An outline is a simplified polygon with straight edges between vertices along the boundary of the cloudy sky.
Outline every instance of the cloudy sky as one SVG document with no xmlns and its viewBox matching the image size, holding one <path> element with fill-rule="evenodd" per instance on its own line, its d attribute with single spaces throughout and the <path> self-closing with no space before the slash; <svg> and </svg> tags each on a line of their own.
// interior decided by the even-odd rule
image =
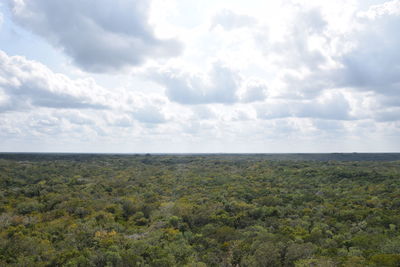
<svg viewBox="0 0 400 267">
<path fill-rule="evenodd" d="M 321 1 L 305 0 L 258 1 L 254 0 L 79 0 L 7 0 L 0 2 L 0 151 L 75 152 L 119 152 L 124 153 L 165 152 L 400 152 L 400 1 L 354 0 Z"/>
</svg>

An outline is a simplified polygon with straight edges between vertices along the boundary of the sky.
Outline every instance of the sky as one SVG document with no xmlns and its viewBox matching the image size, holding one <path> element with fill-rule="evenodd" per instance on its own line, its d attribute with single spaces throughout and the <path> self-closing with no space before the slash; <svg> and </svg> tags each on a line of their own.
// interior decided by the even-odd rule
<svg viewBox="0 0 400 267">
<path fill-rule="evenodd" d="M 6 0 L 0 2 L 0 152 L 166 153 L 223 153 L 400 152 L 400 1 L 354 0 L 320 1 L 314 0 L 248 1 L 230 0 L 79 0 Z"/>
</svg>

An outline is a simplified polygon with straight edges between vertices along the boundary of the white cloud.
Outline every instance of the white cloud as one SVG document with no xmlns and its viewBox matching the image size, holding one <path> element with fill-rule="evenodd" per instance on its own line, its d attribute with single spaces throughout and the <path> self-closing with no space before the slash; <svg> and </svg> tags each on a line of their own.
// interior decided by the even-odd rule
<svg viewBox="0 0 400 267">
<path fill-rule="evenodd" d="M 257 22 L 255 18 L 247 15 L 236 14 L 236 13 L 230 10 L 225 9 L 220 11 L 213 17 L 212 22 L 211 28 L 213 28 L 219 26 L 226 30 L 232 30 L 236 28 L 246 27 L 250 27 L 255 25 Z"/>
<path fill-rule="evenodd" d="M 326 42 L 324 33 L 327 23 L 322 16 L 321 11 L 317 9 L 310 9 L 312 10 L 303 11 L 295 16 L 293 23 L 286 33 L 283 41 L 278 42 L 271 44 L 272 51 L 268 50 L 265 52 L 267 55 L 271 52 L 278 53 L 278 58 L 277 63 L 289 68 L 298 69 L 305 67 L 311 69 L 315 69 L 324 64 L 327 59 L 324 55 L 323 48 Z M 317 43 L 313 45 L 312 41 Z"/>
<path fill-rule="evenodd" d="M 182 72 L 178 70 L 162 70 L 154 71 L 150 76 L 166 88 L 166 94 L 172 102 L 173 101 L 183 104 L 225 103 L 233 103 L 237 101 L 237 97 L 236 93 L 240 85 L 240 78 L 239 74 L 220 63 L 214 63 L 211 68 L 207 73 L 198 73 L 194 74 Z"/>
<path fill-rule="evenodd" d="M 369 7 L 367 11 L 362 11 L 358 12 L 358 16 L 362 18 L 367 18 L 373 20 L 384 15 L 400 15 L 400 1 L 398 0 L 394 0 L 392 1 L 388 1 L 381 4 L 373 5 Z"/>
<path fill-rule="evenodd" d="M 257 106 L 257 116 L 261 119 L 292 118 L 310 118 L 332 120 L 348 120 L 353 119 L 350 114 L 351 108 L 349 102 L 341 92 L 327 92 L 314 99 L 302 100 L 288 100 L 268 101 Z"/>
<path fill-rule="evenodd" d="M 216 114 L 213 110 L 213 109 L 207 106 L 203 105 L 197 105 L 192 108 L 192 110 L 194 113 L 194 120 L 207 120 L 214 119 L 216 118 Z"/>
<path fill-rule="evenodd" d="M 314 9 L 298 14 L 286 33 L 287 39 L 281 42 L 270 41 L 264 51 L 267 60 L 272 57 L 275 61 L 271 64 L 281 68 L 275 71 L 280 74 L 277 82 L 281 87 L 277 95 L 288 98 L 301 98 L 306 99 L 316 97 L 324 91 L 343 88 L 349 91 L 373 91 L 378 95 L 393 96 L 397 95 L 400 82 L 400 53 L 398 49 L 400 41 L 397 31 L 400 25 L 400 16 L 395 11 L 398 3 L 393 1 L 368 9 L 383 15 L 370 17 L 366 16 L 360 17 L 353 13 L 353 20 L 349 25 L 350 31 L 345 33 L 337 30 L 328 23 L 334 23 L 324 15 L 320 9 Z"/>
<path fill-rule="evenodd" d="M 70 56 L 77 65 L 88 71 L 99 72 L 116 71 L 128 66 L 135 66 L 141 64 L 148 58 L 154 58 L 176 56 L 181 52 L 181 45 L 178 41 L 171 39 L 164 40 L 157 38 L 148 22 L 148 15 L 151 1 L 143 0 L 120 0 L 116 1 L 104 0 L 97 1 L 94 7 L 92 1 L 59 1 L 47 0 L 41 1 L 9 0 L 14 21 L 25 28 L 41 36 Z"/>
<path fill-rule="evenodd" d="M 397 0 L 370 7 L 356 0 L 327 2 L 298 0 L 279 2 L 203 1 L 201 10 L 190 8 L 195 2 L 168 0 L 163 7 L 155 6 L 165 1 L 155 0 L 151 5 L 143 1 L 117 1 L 109 11 L 105 7 L 109 2 L 102 0 L 96 10 L 89 7 L 87 1 L 74 2 L 14 0 L 13 19 L 25 28 L 34 32 L 65 52 L 79 65 L 89 71 L 108 72 L 89 75 L 85 72 L 56 73 L 40 63 L 18 56 L 18 49 L 3 48 L 7 53 L 0 53 L 0 148 L 5 150 L 29 147 L 33 150 L 57 150 L 67 147 L 69 151 L 148 152 L 258 152 L 367 151 L 399 150 L 400 63 L 398 29 L 400 17 L 397 11 Z M 186 48 L 178 57 L 168 58 L 175 53 L 167 47 L 179 48 L 171 36 L 177 36 Z M 123 73 L 112 72 L 130 66 L 138 66 Z M 72 21 L 81 29 L 74 29 Z M 55 14 L 50 14 L 50 6 Z"/>
<path fill-rule="evenodd" d="M 295 116 L 302 117 L 315 118 L 331 120 L 347 120 L 352 119 L 350 116 L 350 111 L 351 107 L 348 101 L 343 94 L 334 92 L 328 92 L 314 100 L 310 100 L 303 104 L 299 106 L 295 112 Z"/>
<path fill-rule="evenodd" d="M 185 72 L 175 68 L 151 68 L 146 70 L 147 76 L 165 88 L 166 96 L 172 101 L 178 103 L 187 105 L 210 104 L 232 104 L 240 102 L 249 103 L 262 101 L 267 97 L 268 91 L 265 81 L 251 77 L 245 80 L 239 71 L 227 66 L 221 62 L 216 62 L 210 65 L 208 71 L 202 72 Z"/>
<path fill-rule="evenodd" d="M 267 97 L 267 93 L 268 89 L 266 84 L 263 81 L 251 79 L 249 80 L 248 80 L 241 93 L 240 98 L 242 102 L 249 103 L 259 101 L 263 101 Z"/>
<path fill-rule="evenodd" d="M 367 20 L 361 21 L 363 28 L 353 34 L 352 38 L 355 44 L 354 49 L 338 58 L 343 67 L 339 69 L 336 75 L 331 78 L 336 80 L 337 86 L 343 86 L 356 88 L 359 90 L 372 90 L 382 94 L 397 94 L 400 81 L 400 53 L 398 49 L 400 45 L 400 38 L 397 33 L 397 30 L 400 26 L 400 16 L 388 16 L 372 20 Z"/>
<path fill-rule="evenodd" d="M 81 109 L 85 108 L 98 109 L 102 109 L 106 108 L 113 103 L 105 90 L 100 87 L 91 79 L 72 80 L 63 74 L 54 73 L 45 66 L 37 62 L 28 60 L 20 56 L 9 56 L 0 50 L 0 87 L 9 99 L 7 107 L 11 110 L 16 109 L 29 109 L 34 107 L 65 108 L 72 108 Z"/>
<path fill-rule="evenodd" d="M 395 108 L 390 108 L 383 110 L 377 111 L 374 115 L 374 119 L 375 119 L 380 122 L 387 122 L 396 121 L 400 121 L 400 107 L 393 107 Z"/>
<path fill-rule="evenodd" d="M 134 118 L 141 122 L 151 124 L 157 124 L 166 122 L 166 120 L 165 116 L 162 111 L 157 107 L 152 105 L 148 105 L 141 108 L 140 108 L 133 112 Z"/>
</svg>

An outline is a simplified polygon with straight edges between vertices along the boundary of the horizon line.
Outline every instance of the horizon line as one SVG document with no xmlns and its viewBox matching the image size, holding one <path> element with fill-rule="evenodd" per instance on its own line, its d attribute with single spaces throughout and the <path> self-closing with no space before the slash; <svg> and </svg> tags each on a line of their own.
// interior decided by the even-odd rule
<svg viewBox="0 0 400 267">
<path fill-rule="evenodd" d="M 33 151 L 35 152 L 29 151 L 25 152 L 17 151 L 19 152 L 7 151 L 0 151 L 0 154 L 98 154 L 121 155 L 210 155 L 214 154 L 219 155 L 223 154 L 230 155 L 240 154 L 247 155 L 260 155 L 283 154 L 400 154 L 400 150 L 399 152 L 356 152 L 358 151 L 350 152 L 65 152 L 55 151 L 47 152 Z"/>
</svg>

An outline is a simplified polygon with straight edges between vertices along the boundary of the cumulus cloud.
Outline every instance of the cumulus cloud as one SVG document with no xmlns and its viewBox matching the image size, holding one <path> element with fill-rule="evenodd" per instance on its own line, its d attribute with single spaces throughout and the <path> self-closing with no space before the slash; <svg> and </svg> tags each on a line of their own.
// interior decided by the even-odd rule
<svg viewBox="0 0 400 267">
<path fill-rule="evenodd" d="M 0 50 L 0 88 L 3 94 L 0 109 L 7 110 L 29 109 L 35 106 L 39 107 L 77 109 L 106 109 L 111 100 L 105 90 L 100 87 L 91 79 L 85 79 L 73 80 L 62 74 L 55 73 L 42 64 L 32 61 L 20 56 L 9 56 Z"/>
<path fill-rule="evenodd" d="M 257 106 L 256 105 L 257 118 L 266 120 L 291 117 L 293 112 L 290 109 L 290 105 L 285 101 L 275 101 L 273 102 L 266 102 Z"/>
<path fill-rule="evenodd" d="M 98 0 L 95 4 L 90 0 L 76 1 L 43 0 L 39 1 L 17 0 L 9 0 L 14 21 L 25 28 L 43 37 L 56 47 L 60 48 L 73 59 L 75 63 L 87 71 L 96 72 L 102 72 L 119 70 L 128 66 L 135 66 L 142 63 L 148 58 L 169 57 L 178 55 L 182 48 L 178 40 L 170 39 L 163 40 L 156 37 L 148 21 L 148 15 L 151 1 L 145 0 Z"/>
<path fill-rule="evenodd" d="M 362 11 L 358 13 L 358 16 L 362 18 L 363 17 L 370 19 L 374 19 L 381 16 L 386 15 L 400 15 L 400 1 L 398 0 L 394 0 L 392 1 L 388 1 L 381 4 L 373 5 L 369 7 L 367 11 Z"/>
<path fill-rule="evenodd" d="M 50 127 L 51 129 L 65 128 L 65 122 L 79 126 L 90 126 L 96 133 L 101 134 L 105 132 L 102 127 L 117 127 L 128 128 L 133 126 L 135 121 L 150 126 L 167 122 L 167 117 L 162 108 L 168 105 L 166 98 L 161 96 L 141 93 L 136 93 L 126 89 L 108 89 L 100 86 L 92 79 L 71 79 L 65 75 L 52 72 L 48 67 L 20 56 L 9 56 L 0 50 L 0 112 L 14 114 L 21 112 L 27 113 L 36 111 L 40 112 L 39 114 L 52 112 L 52 116 L 46 117 L 46 119 L 33 119 L 35 129 Z"/>
<path fill-rule="evenodd" d="M 398 149 L 400 115 L 400 51 L 400 39 L 397 32 L 400 27 L 399 0 L 391 1 L 365 8 L 364 12 L 358 12 L 357 6 L 344 10 L 344 1 L 314 3 L 303 1 L 256 4 L 271 9 L 266 11 L 244 3 L 224 2 L 224 8 L 208 21 L 209 10 L 221 9 L 221 3 L 206 2 L 204 10 L 195 14 L 196 19 L 191 20 L 192 12 L 180 14 L 185 8 L 167 10 L 161 20 L 149 12 L 150 4 L 144 1 L 98 1 L 96 9 L 89 8 L 89 0 L 67 2 L 44 0 L 38 1 L 10 0 L 14 22 L 39 35 L 67 54 L 80 66 L 89 71 L 100 72 L 119 70 L 128 66 L 137 66 L 151 58 L 173 56 L 180 48 L 176 41 L 159 39 L 152 29 L 166 37 L 178 31 L 188 49 L 178 58 L 149 63 L 135 71 L 145 75 L 95 75 L 91 78 L 74 79 L 55 73 L 42 64 L 22 57 L 0 54 L 0 146 L 7 149 L 19 138 L 27 144 L 36 138 L 42 142 L 53 139 L 52 148 L 63 139 L 81 150 L 80 145 L 92 142 L 92 149 L 108 145 L 118 152 L 144 151 L 198 152 L 223 151 L 243 152 L 322 151 L 327 147 L 343 150 L 368 147 L 367 143 L 384 140 L 388 145 L 378 150 Z M 119 88 L 105 88 L 105 84 L 111 84 L 118 79 Z M 351 149 L 347 145 L 356 139 L 361 141 Z M 242 5 L 242 10 L 251 16 L 234 13 Z M 18 53 L 18 47 L 11 49 L 5 46 L 3 50 Z M 346 12 L 346 19 L 342 20 L 342 12 Z M 190 20 L 190 31 L 185 25 Z"/>
<path fill-rule="evenodd" d="M 319 66 L 325 63 L 326 58 L 322 50 L 322 45 L 326 42 L 324 34 L 323 35 L 327 23 L 323 17 L 319 9 L 314 8 L 314 9 L 307 10 L 300 12 L 295 16 L 282 41 L 276 42 L 270 45 L 265 53 L 268 55 L 272 52 L 277 54 L 278 60 L 275 62 L 280 65 L 289 68 L 298 69 L 304 67 L 311 69 L 319 68 Z M 312 45 L 312 41 L 313 41 L 319 45 Z"/>
<path fill-rule="evenodd" d="M 241 93 L 240 98 L 241 102 L 247 103 L 259 101 L 264 101 L 267 96 L 267 87 L 265 83 L 265 82 L 254 80 L 249 80 L 246 84 L 243 92 Z"/>
<path fill-rule="evenodd" d="M 213 18 L 212 21 L 211 28 L 216 28 L 214 27 L 220 26 L 225 30 L 232 30 L 237 28 L 248 27 L 255 25 L 257 22 L 257 20 L 251 16 L 238 14 L 232 11 L 227 9 L 222 9 L 224 10 L 220 10 Z"/>
<path fill-rule="evenodd" d="M 288 98 L 301 98 L 306 99 L 315 97 L 327 90 L 342 88 L 348 91 L 373 91 L 377 96 L 382 95 L 396 100 L 400 86 L 400 40 L 397 30 L 400 26 L 399 1 L 391 1 L 370 7 L 366 12 L 360 12 L 353 16 L 353 26 L 349 26 L 351 30 L 345 33 L 333 31 L 326 22 L 319 9 L 314 9 L 296 17 L 295 22 L 286 35 L 290 38 L 284 42 L 272 43 L 266 53 L 276 52 L 279 59 L 278 63 L 284 69 L 281 80 L 284 91 L 280 93 Z M 395 105 L 399 101 L 391 100 Z"/>
<path fill-rule="evenodd" d="M 317 120 L 313 120 L 313 126 L 317 129 L 325 132 L 329 134 L 333 135 L 337 134 L 337 131 L 342 131 L 344 128 L 343 121 L 336 120 L 334 121 L 332 120 L 316 119 Z"/>
<path fill-rule="evenodd" d="M 164 114 L 160 109 L 160 108 L 153 105 L 147 105 L 140 108 L 133 112 L 133 117 L 139 121 L 144 123 L 153 124 L 158 124 L 166 122 L 166 118 Z"/>
<path fill-rule="evenodd" d="M 350 113 L 351 107 L 348 101 L 343 94 L 339 93 L 334 93 L 330 92 L 318 98 L 314 101 L 312 100 L 302 104 L 295 108 L 295 115 L 299 117 L 304 117 L 325 119 L 330 120 L 347 120 L 351 119 Z"/>
<path fill-rule="evenodd" d="M 240 102 L 247 103 L 262 101 L 267 97 L 267 87 L 264 80 L 249 78 L 245 80 L 239 72 L 227 66 L 220 62 L 215 62 L 210 67 L 208 71 L 195 73 L 187 72 L 175 68 L 153 69 L 148 70 L 147 76 L 165 88 L 166 96 L 172 101 L 186 105 L 213 104 L 221 103 L 222 104 L 232 104 Z"/>
<path fill-rule="evenodd" d="M 398 107 L 394 108 L 390 108 L 383 110 L 377 111 L 374 115 L 374 119 L 380 122 L 384 122 L 399 121 L 400 119 L 400 108 Z"/>
<path fill-rule="evenodd" d="M 10 98 L 6 93 L 4 89 L 0 87 L 0 112 L 3 112 L 8 110 L 11 109 L 12 104 L 10 100 Z"/>
<path fill-rule="evenodd" d="M 220 63 L 214 63 L 208 73 L 199 73 L 195 74 L 187 73 L 176 70 L 163 70 L 155 71 L 149 76 L 166 88 L 166 93 L 170 100 L 183 104 L 225 103 L 233 103 L 237 101 L 237 95 L 236 93 L 240 86 L 240 75 L 231 69 Z"/>
<path fill-rule="evenodd" d="M 64 119 L 73 124 L 81 126 L 84 125 L 94 125 L 95 123 L 93 116 L 90 116 L 79 110 L 56 110 L 58 111 L 52 113 L 54 117 L 60 119 Z"/>
<path fill-rule="evenodd" d="M 194 119 L 206 120 L 213 119 L 217 116 L 216 115 L 214 111 L 211 108 L 204 105 L 197 105 L 192 108 L 192 110 L 194 113 Z"/>
<path fill-rule="evenodd" d="M 133 120 L 132 116 L 126 115 L 117 114 L 116 116 L 109 116 L 109 118 L 107 120 L 107 124 L 108 126 L 117 127 L 127 128 L 132 127 L 134 123 Z"/>
<path fill-rule="evenodd" d="M 340 57 L 339 61 L 343 67 L 336 74 L 339 79 L 337 79 L 338 85 L 356 88 L 360 90 L 372 90 L 384 94 L 397 94 L 400 84 L 400 52 L 398 48 L 400 45 L 400 37 L 397 33 L 400 26 L 400 16 L 391 14 L 386 16 L 376 17 L 372 20 L 361 20 L 363 28 L 353 35 L 355 45 L 354 49 Z"/>
<path fill-rule="evenodd" d="M 263 119 L 272 119 L 293 117 L 294 118 L 310 118 L 332 120 L 348 120 L 355 119 L 350 115 L 351 109 L 351 105 L 344 95 L 338 92 L 328 92 L 314 99 L 304 100 L 280 100 L 272 102 L 267 102 L 264 104 L 259 104 L 256 109 L 258 118 Z"/>
</svg>

